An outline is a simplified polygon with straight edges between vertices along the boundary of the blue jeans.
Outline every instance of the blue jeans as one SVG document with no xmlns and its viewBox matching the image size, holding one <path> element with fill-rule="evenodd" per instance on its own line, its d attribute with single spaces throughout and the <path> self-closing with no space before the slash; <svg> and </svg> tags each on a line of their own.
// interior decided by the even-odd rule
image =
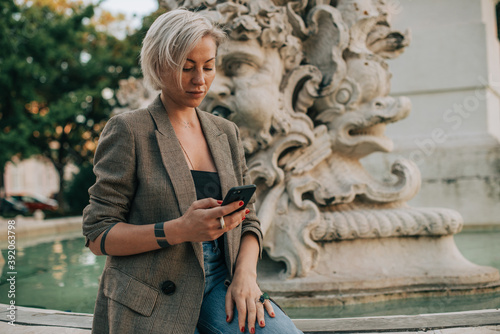
<svg viewBox="0 0 500 334">
<path fill-rule="evenodd" d="M 229 323 L 226 322 L 225 299 L 227 288 L 224 283 L 227 273 L 227 269 L 222 255 L 216 240 L 215 241 L 205 242 L 203 244 L 205 275 L 205 290 L 199 318 L 195 334 L 214 334 L 241 333 L 239 328 L 237 311 L 235 307 L 233 320 Z M 265 311 L 265 327 L 261 328 L 256 322 L 255 326 L 255 333 L 268 334 L 287 334 L 302 333 L 295 326 L 291 320 L 278 306 L 273 303 L 275 318 L 271 318 Z M 245 323 L 246 333 L 249 333 L 248 325 Z"/>
</svg>

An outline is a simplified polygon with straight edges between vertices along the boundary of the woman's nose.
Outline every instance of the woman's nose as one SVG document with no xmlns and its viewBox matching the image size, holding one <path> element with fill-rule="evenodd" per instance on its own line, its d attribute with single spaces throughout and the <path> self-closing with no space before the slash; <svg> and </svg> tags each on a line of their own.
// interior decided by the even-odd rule
<svg viewBox="0 0 500 334">
<path fill-rule="evenodd" d="M 223 75 L 216 75 L 209 92 L 208 94 L 213 98 L 217 98 L 215 97 L 222 98 L 228 96 L 232 94 L 232 85 L 231 80 L 227 77 Z"/>
<path fill-rule="evenodd" d="M 201 85 L 205 84 L 205 80 L 203 71 L 198 70 L 194 72 L 194 75 L 192 79 L 193 84 L 197 85 Z"/>
</svg>

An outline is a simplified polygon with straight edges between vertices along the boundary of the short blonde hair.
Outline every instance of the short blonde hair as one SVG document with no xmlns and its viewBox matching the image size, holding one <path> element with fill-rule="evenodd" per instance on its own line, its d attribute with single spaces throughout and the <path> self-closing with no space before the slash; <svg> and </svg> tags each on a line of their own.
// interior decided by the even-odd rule
<svg viewBox="0 0 500 334">
<path fill-rule="evenodd" d="M 169 68 L 178 73 L 177 82 L 181 86 L 182 68 L 188 55 L 203 37 L 208 36 L 213 38 L 217 47 L 226 38 L 226 34 L 206 17 L 199 13 L 191 12 L 185 9 L 176 9 L 163 14 L 156 19 L 149 29 L 143 41 L 140 57 L 140 63 L 145 82 L 155 90 L 161 90 L 163 86 L 162 76 Z"/>
</svg>

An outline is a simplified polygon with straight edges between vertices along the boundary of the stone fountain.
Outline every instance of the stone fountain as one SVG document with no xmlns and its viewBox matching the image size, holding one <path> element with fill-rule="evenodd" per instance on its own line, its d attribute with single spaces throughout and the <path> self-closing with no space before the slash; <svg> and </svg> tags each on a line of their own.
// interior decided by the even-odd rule
<svg viewBox="0 0 500 334">
<path fill-rule="evenodd" d="M 380 179 L 368 173 L 359 160 L 373 152 L 390 152 L 394 143 L 384 135 L 385 127 L 408 116 L 412 105 L 406 97 L 390 97 L 390 74 L 386 60 L 397 57 L 410 43 L 410 33 L 391 30 L 392 4 L 381 0 L 308 0 L 176 1 L 160 1 L 160 6 L 170 9 L 181 7 L 198 10 L 228 30 L 229 40 L 219 48 L 217 63 L 217 77 L 201 108 L 235 122 L 240 128 L 250 173 L 258 186 L 257 207 L 264 234 L 265 257 L 259 268 L 259 285 L 285 306 L 314 306 L 436 294 L 458 294 L 498 290 L 500 277 L 497 269 L 475 265 L 464 258 L 455 245 L 453 235 L 461 230 L 463 222 L 459 212 L 442 208 L 412 208 L 406 203 L 419 191 L 421 179 L 417 166 L 411 160 L 398 160 L 393 163 L 390 178 Z"/>
</svg>

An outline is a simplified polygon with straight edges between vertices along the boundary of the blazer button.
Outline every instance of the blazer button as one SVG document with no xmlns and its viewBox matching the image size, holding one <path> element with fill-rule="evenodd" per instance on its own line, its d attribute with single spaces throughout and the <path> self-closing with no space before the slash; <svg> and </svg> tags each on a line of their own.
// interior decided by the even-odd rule
<svg viewBox="0 0 500 334">
<path fill-rule="evenodd" d="M 176 287 L 175 283 L 169 280 L 162 282 L 161 288 L 162 292 L 166 294 L 167 295 L 171 295 L 175 292 L 176 288 Z"/>
</svg>

